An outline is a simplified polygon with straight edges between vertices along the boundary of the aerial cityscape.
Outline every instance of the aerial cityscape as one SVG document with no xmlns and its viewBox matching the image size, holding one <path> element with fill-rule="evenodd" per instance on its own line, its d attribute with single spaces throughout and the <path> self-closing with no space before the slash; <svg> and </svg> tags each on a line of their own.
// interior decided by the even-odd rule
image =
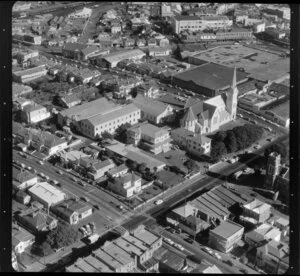
<svg viewBox="0 0 300 276">
<path fill-rule="evenodd" d="M 290 265 L 289 138 L 290 116 L 290 6 L 285 4 L 208 3 L 174 2 L 116 2 L 20 1 L 12 6 L 12 144 L 12 268 L 18 272 L 92 272 L 242 274 L 286 274 Z"/>
</svg>

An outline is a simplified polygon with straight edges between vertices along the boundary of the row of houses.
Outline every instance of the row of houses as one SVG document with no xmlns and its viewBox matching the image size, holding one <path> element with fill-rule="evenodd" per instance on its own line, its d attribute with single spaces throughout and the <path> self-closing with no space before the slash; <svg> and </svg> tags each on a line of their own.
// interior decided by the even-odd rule
<svg viewBox="0 0 300 276">
<path fill-rule="evenodd" d="M 106 242 L 102 247 L 92 252 L 92 254 L 86 257 L 78 259 L 75 263 L 70 266 L 66 267 L 66 272 L 124 272 L 122 273 L 131 272 L 158 272 L 158 261 L 153 256 L 158 249 L 162 246 L 162 238 L 158 235 L 146 229 L 144 225 L 141 225 L 130 233 L 127 231 L 120 237 L 110 242 Z"/>
</svg>

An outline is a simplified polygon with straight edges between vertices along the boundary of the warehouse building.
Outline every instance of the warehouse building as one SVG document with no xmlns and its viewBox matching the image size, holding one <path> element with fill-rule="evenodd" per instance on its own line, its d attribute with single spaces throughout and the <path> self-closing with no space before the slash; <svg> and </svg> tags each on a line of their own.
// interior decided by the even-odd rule
<svg viewBox="0 0 300 276">
<path fill-rule="evenodd" d="M 209 97 L 214 97 L 221 94 L 224 90 L 230 87 L 232 80 L 232 68 L 218 64 L 212 63 L 206 63 L 195 68 L 178 74 L 174 76 L 173 75 L 172 84 L 181 87 Z M 236 85 L 247 81 L 247 74 L 244 73 L 237 70 L 236 73 Z"/>
</svg>

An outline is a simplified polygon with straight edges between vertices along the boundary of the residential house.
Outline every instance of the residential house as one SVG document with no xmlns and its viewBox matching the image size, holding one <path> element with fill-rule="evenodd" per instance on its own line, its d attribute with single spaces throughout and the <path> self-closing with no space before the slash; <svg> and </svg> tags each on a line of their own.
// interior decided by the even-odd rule
<svg viewBox="0 0 300 276">
<path fill-rule="evenodd" d="M 30 233 L 24 229 L 15 224 L 13 224 L 12 227 L 12 249 L 16 254 L 20 254 L 24 252 L 26 248 L 27 248 L 32 245 L 35 241 L 35 236 Z"/>
<path fill-rule="evenodd" d="M 141 38 L 142 39 L 137 39 L 135 44 L 136 44 L 137 47 L 145 47 L 147 43 L 145 39 Z"/>
<path fill-rule="evenodd" d="M 92 207 L 83 203 L 82 202 L 75 199 L 71 199 L 64 201 L 64 202 L 53 207 L 51 209 L 56 215 L 71 225 L 75 225 L 76 224 L 81 220 L 91 215 L 92 215 Z"/>
<path fill-rule="evenodd" d="M 259 200 L 255 198 L 250 202 L 245 203 L 247 204 L 242 205 L 243 213 L 242 211 L 242 216 L 244 220 L 247 220 L 247 218 L 251 218 L 257 223 L 263 223 L 270 217 L 271 211 L 271 205 L 270 205 Z"/>
<path fill-rule="evenodd" d="M 15 166 L 13 166 L 13 189 L 17 190 L 21 190 L 23 191 L 30 187 L 34 186 L 38 181 L 38 180 L 37 176 L 27 170 L 19 169 Z"/>
<path fill-rule="evenodd" d="M 123 164 L 119 166 L 111 169 L 107 172 L 107 176 L 108 175 L 113 178 L 114 178 L 124 175 L 128 172 L 129 169 L 128 168 L 125 164 Z"/>
<path fill-rule="evenodd" d="M 31 198 L 28 194 L 21 190 L 19 190 L 16 194 L 16 200 L 22 204 L 24 205 L 28 205 L 30 202 Z"/>
<path fill-rule="evenodd" d="M 35 103 L 33 104 L 27 105 L 23 108 L 21 116 L 26 122 L 27 123 L 37 123 L 49 118 L 51 115 L 51 113 L 43 106 Z"/>
<path fill-rule="evenodd" d="M 159 88 L 157 84 L 153 81 L 149 81 L 151 82 L 144 83 L 137 87 L 137 93 L 140 94 L 145 97 L 154 98 L 159 94 Z"/>
<path fill-rule="evenodd" d="M 123 46 L 124 48 L 128 47 L 132 47 L 135 46 L 135 40 L 132 38 L 125 38 L 123 41 Z"/>
<path fill-rule="evenodd" d="M 107 188 L 127 198 L 132 196 L 137 193 L 141 192 L 141 177 L 133 173 L 126 173 L 128 174 L 120 175 L 120 176 L 108 181 L 108 185 Z"/>
<path fill-rule="evenodd" d="M 69 108 L 77 105 L 81 103 L 81 99 L 75 94 L 66 94 L 68 95 L 61 96 L 59 97 L 59 101 L 60 105 L 62 105 L 64 107 Z"/>
<path fill-rule="evenodd" d="M 57 219 L 46 213 L 35 208 L 30 208 L 26 210 L 17 215 L 17 220 L 21 225 L 32 233 L 34 234 L 38 234 L 40 232 L 44 232 L 52 230 L 57 227 L 57 223 L 58 223 Z"/>
<path fill-rule="evenodd" d="M 147 97 L 144 97 L 140 95 L 136 95 L 138 96 L 133 100 L 133 104 L 139 108 L 141 109 L 141 116 L 143 120 L 147 120 L 152 123 L 157 124 L 159 124 L 163 122 L 163 120 L 168 120 L 173 114 L 173 110 L 171 106 Z"/>
<path fill-rule="evenodd" d="M 257 265 L 257 266 L 261 268 L 268 273 L 275 274 L 285 274 L 289 268 L 289 257 L 290 253 L 289 246 L 283 242 L 279 241 L 280 242 L 273 240 L 268 243 L 258 248 L 257 249 L 256 257 Z"/>
<path fill-rule="evenodd" d="M 162 152 L 166 152 L 170 150 L 170 140 L 169 132 L 166 130 L 153 125 L 148 123 L 142 123 L 132 127 L 127 130 L 127 142 L 135 145 L 135 146 L 139 145 L 142 148 L 154 154 L 158 154 Z"/>
<path fill-rule="evenodd" d="M 165 37 L 164 37 L 160 39 L 155 40 L 157 41 L 157 45 L 160 47 L 166 47 L 170 45 L 169 40 Z"/>
<path fill-rule="evenodd" d="M 32 100 L 28 100 L 28 99 L 21 97 L 17 97 L 19 98 L 14 99 L 13 103 L 14 107 L 18 110 L 23 110 L 25 106 L 32 105 L 34 102 Z"/>
<path fill-rule="evenodd" d="M 257 247 L 272 240 L 279 242 L 281 237 L 281 231 L 277 228 L 267 223 L 263 223 L 253 230 L 249 231 L 250 232 L 245 233 L 244 238 L 245 242 L 252 247 Z"/>
<path fill-rule="evenodd" d="M 209 232 L 209 244 L 213 247 L 222 252 L 226 253 L 230 252 L 233 248 L 242 238 L 244 231 L 244 227 L 238 224 L 228 220 L 228 221 L 223 222 L 218 226 Z"/>
<path fill-rule="evenodd" d="M 147 53 L 148 55 L 153 57 L 160 56 L 167 56 L 171 54 L 172 53 L 172 49 L 168 46 L 164 46 L 166 47 L 152 47 L 147 49 Z"/>
<path fill-rule="evenodd" d="M 185 148 L 189 153 L 198 157 L 205 155 L 209 156 L 210 155 L 211 147 L 211 139 L 204 135 L 196 134 L 184 128 L 178 128 L 172 131 L 171 132 L 171 138 L 177 143 L 181 146 Z"/>
<path fill-rule="evenodd" d="M 115 167 L 115 164 L 109 159 L 108 159 L 104 161 L 99 161 L 95 163 L 91 163 L 90 167 L 87 168 L 88 172 L 87 175 L 94 180 L 95 180 L 101 177 L 109 170 Z M 81 162 L 84 162 L 84 159 L 82 159 Z"/>
<path fill-rule="evenodd" d="M 147 41 L 147 46 L 152 47 L 157 46 L 157 40 L 156 42 L 155 38 L 151 38 L 151 36 Z"/>
<path fill-rule="evenodd" d="M 167 219 L 166 219 L 168 223 L 185 232 L 189 234 L 194 236 L 204 230 L 208 229 L 210 226 L 210 224 L 200 218 L 198 208 L 188 203 L 185 204 L 175 209 L 174 209 L 170 212 L 167 215 Z"/>
</svg>

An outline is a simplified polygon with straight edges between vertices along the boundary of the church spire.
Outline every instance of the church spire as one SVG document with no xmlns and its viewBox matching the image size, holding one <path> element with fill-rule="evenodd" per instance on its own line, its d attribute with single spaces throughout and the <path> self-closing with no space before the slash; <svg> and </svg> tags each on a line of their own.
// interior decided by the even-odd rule
<svg viewBox="0 0 300 276">
<path fill-rule="evenodd" d="M 234 66 L 234 70 L 233 75 L 232 83 L 231 87 L 234 88 L 236 88 L 236 84 L 237 86 L 236 81 L 236 66 Z"/>
</svg>

